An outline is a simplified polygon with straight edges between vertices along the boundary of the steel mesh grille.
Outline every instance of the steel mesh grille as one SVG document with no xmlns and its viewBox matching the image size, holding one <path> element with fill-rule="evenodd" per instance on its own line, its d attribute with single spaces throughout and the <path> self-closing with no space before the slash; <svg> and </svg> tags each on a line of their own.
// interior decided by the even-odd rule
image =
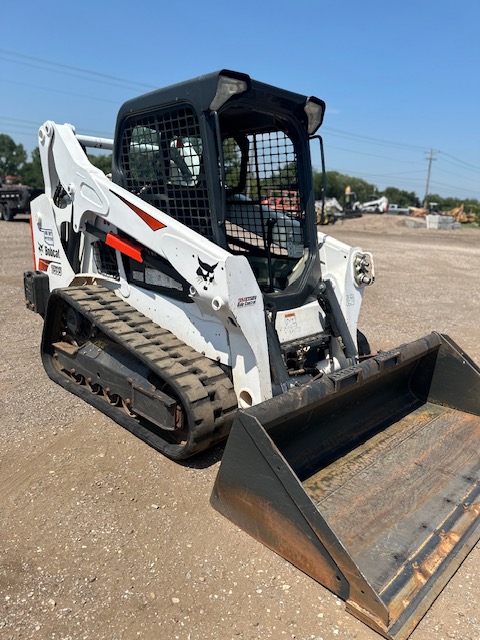
<svg viewBox="0 0 480 640">
<path fill-rule="evenodd" d="M 228 246 L 234 252 L 263 255 L 267 254 L 297 258 L 303 255 L 303 237 L 301 221 L 304 217 L 298 185 L 297 158 L 292 140 L 283 131 L 273 131 L 268 133 L 254 134 L 248 135 L 248 168 L 243 188 L 239 189 L 237 185 L 241 184 L 240 150 L 234 139 L 227 139 L 224 143 L 224 151 L 226 170 L 227 202 L 226 226 Z"/>
<path fill-rule="evenodd" d="M 115 250 L 101 241 L 98 241 L 93 244 L 93 254 L 94 260 L 98 273 L 112 277 L 118 280 L 119 278 L 119 274 Z"/>
<path fill-rule="evenodd" d="M 194 230 L 209 238 L 213 236 L 202 157 L 202 142 L 197 118 L 191 107 L 185 106 L 165 111 L 160 111 L 141 117 L 136 117 L 129 120 L 123 134 L 121 164 L 128 189 L 154 206 L 162 210 Z"/>
</svg>

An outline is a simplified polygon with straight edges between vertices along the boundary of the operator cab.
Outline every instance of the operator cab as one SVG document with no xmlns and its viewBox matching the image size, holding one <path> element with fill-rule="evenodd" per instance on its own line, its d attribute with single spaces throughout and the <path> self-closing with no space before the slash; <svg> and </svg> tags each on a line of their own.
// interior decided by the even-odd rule
<svg viewBox="0 0 480 640">
<path fill-rule="evenodd" d="M 246 256 L 262 291 L 279 309 L 299 306 L 312 293 L 320 278 L 309 140 L 322 122 L 325 105 L 321 100 L 306 97 L 251 80 L 248 76 L 230 71 L 222 71 L 145 95 L 126 103 L 119 112 L 114 156 L 113 179 L 122 186 L 232 253 Z"/>
</svg>

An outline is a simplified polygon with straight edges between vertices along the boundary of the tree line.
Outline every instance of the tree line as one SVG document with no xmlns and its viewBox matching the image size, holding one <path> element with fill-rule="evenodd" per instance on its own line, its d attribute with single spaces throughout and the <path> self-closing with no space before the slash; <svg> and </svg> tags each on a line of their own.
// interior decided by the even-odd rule
<svg viewBox="0 0 480 640">
<path fill-rule="evenodd" d="M 326 171 L 325 197 L 334 197 L 343 205 L 346 186 L 350 186 L 351 191 L 355 192 L 358 200 L 364 202 L 384 196 L 388 197 L 389 203 L 395 203 L 402 207 L 420 207 L 421 203 L 417 193 L 399 189 L 393 186 L 388 187 L 380 192 L 375 185 L 359 178 L 334 171 Z M 8 176 L 14 176 L 24 184 L 35 189 L 44 189 L 39 149 L 34 148 L 29 161 L 27 153 L 22 144 L 16 144 L 12 138 L 5 134 L 0 134 L 0 180 Z M 470 211 L 476 214 L 478 220 L 480 220 L 480 201 L 476 199 L 462 199 L 451 197 L 443 197 L 437 194 L 429 194 L 427 198 L 428 202 L 436 202 L 441 210 L 450 210 L 463 204 L 466 211 Z M 92 155 L 88 154 L 89 161 L 107 174 L 111 171 L 112 155 Z M 320 201 L 323 191 L 323 178 L 322 173 L 314 170 L 313 176 L 315 199 Z"/>
</svg>

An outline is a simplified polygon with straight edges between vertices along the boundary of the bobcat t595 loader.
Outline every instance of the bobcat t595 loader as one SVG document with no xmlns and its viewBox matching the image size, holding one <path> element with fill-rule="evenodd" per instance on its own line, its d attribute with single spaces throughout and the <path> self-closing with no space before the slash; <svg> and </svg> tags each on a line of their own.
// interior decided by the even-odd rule
<svg viewBox="0 0 480 640">
<path fill-rule="evenodd" d="M 357 325 L 363 289 L 374 281 L 372 256 L 317 231 L 309 146 L 323 144 L 316 134 L 324 117 L 325 102 L 256 82 L 245 74 L 224 70 L 132 99 L 119 110 L 114 142 L 77 136 L 72 125 L 45 122 L 38 135 L 46 192 L 33 201 L 31 209 L 35 270 L 24 275 L 27 304 L 45 317 L 41 353 L 47 375 L 174 460 L 189 457 L 229 437 L 212 496 L 212 505 L 241 527 L 347 601 L 348 610 L 387 638 L 406 638 L 478 539 L 479 500 L 480 368 L 447 336 L 436 334 L 373 356 Z M 84 147 L 103 146 L 114 150 L 111 180 L 89 163 Z M 276 207 L 267 194 L 287 191 L 295 207 Z"/>
</svg>

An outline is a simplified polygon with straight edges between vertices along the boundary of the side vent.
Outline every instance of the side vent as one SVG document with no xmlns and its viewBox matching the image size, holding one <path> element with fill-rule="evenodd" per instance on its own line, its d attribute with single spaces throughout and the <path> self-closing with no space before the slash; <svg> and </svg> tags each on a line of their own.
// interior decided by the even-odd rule
<svg viewBox="0 0 480 640">
<path fill-rule="evenodd" d="M 119 280 L 119 274 L 115 250 L 104 242 L 99 240 L 93 244 L 94 260 L 98 273 Z"/>
</svg>

